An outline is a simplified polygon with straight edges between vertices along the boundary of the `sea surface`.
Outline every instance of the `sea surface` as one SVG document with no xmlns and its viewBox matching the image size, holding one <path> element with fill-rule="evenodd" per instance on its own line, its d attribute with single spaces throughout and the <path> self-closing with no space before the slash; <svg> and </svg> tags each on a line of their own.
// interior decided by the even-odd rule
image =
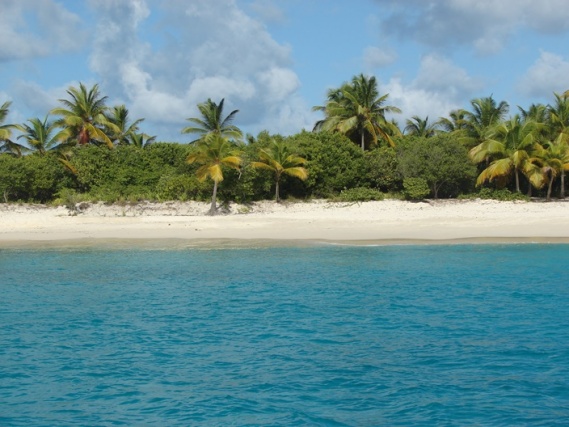
<svg viewBox="0 0 569 427">
<path fill-rule="evenodd" d="M 339 246 L 313 245 L 282 247 L 100 247 L 0 249 L 0 426 L 569 426 L 569 244 L 517 244 L 495 245 L 466 245 Z"/>
</svg>

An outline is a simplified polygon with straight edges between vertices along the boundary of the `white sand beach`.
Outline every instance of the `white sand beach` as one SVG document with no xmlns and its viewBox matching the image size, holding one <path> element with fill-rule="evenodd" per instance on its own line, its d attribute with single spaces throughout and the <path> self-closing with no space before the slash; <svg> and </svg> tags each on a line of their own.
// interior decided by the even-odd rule
<svg viewBox="0 0 569 427">
<path fill-rule="evenodd" d="M 569 242 L 569 202 L 502 202 L 487 200 L 442 200 L 416 203 L 394 200 L 359 203 L 338 203 L 315 199 L 315 201 L 276 204 L 268 201 L 247 205 L 231 204 L 227 210 L 213 217 L 207 215 L 208 203 L 192 202 L 142 203 L 127 205 L 84 204 L 78 213 L 72 215 L 66 207 L 49 207 L 41 205 L 0 204 L 0 246 L 7 246 L 46 242 L 80 242 L 96 240 L 146 240 L 161 239 L 206 240 L 237 239 L 243 241 L 320 241 L 361 243 L 378 242 L 441 242 L 464 241 L 507 242 L 511 241 L 550 242 Z"/>
</svg>

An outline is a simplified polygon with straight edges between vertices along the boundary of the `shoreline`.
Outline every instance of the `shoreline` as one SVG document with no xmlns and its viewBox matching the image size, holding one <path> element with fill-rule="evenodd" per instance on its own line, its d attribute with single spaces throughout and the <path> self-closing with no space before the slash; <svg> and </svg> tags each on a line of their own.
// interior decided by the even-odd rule
<svg viewBox="0 0 569 427">
<path fill-rule="evenodd" d="M 139 203 L 131 205 L 81 204 L 78 215 L 72 216 L 65 207 L 50 207 L 42 205 L 0 205 L 0 248 L 105 246 L 142 247 L 223 247 L 335 245 L 363 246 L 368 245 L 439 244 L 510 243 L 569 243 L 569 201 L 538 202 L 504 202 L 477 199 L 473 200 L 442 200 L 416 203 L 396 200 L 355 203 L 341 203 L 322 200 L 277 204 L 269 201 L 255 202 L 249 205 L 230 204 L 224 214 L 207 217 L 208 203 L 196 202 Z"/>
</svg>

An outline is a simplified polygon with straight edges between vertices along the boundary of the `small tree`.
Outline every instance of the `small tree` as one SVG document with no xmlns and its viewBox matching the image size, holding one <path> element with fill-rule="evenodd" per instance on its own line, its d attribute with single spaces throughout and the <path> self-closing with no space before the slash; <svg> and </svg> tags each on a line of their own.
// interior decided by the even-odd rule
<svg viewBox="0 0 569 427">
<path fill-rule="evenodd" d="M 427 182 L 434 198 L 437 199 L 442 191 L 449 195 L 456 195 L 461 189 L 473 187 L 476 169 L 468 156 L 466 148 L 448 134 L 442 134 L 429 138 L 419 138 L 406 141 L 406 144 L 401 144 L 398 154 L 398 168 L 404 178 L 422 178 Z"/>
<path fill-rule="evenodd" d="M 259 149 L 259 160 L 251 163 L 253 167 L 268 170 L 274 173 L 275 187 L 275 199 L 278 204 L 280 201 L 280 195 L 279 186 L 282 175 L 287 175 L 298 178 L 302 180 L 306 180 L 308 176 L 308 172 L 304 167 L 307 161 L 301 157 L 291 153 L 288 146 L 284 143 L 273 140 L 269 148 Z"/>
<path fill-rule="evenodd" d="M 242 162 L 241 154 L 231 142 L 217 133 L 210 133 L 196 143 L 196 151 L 190 154 L 187 159 L 188 164 L 196 163 L 202 165 L 196 170 L 196 175 L 201 182 L 208 178 L 212 179 L 214 185 L 209 214 L 214 216 L 217 210 L 216 203 L 218 184 L 224 179 L 223 172 L 223 167 L 227 167 L 239 170 L 241 166 Z"/>
</svg>

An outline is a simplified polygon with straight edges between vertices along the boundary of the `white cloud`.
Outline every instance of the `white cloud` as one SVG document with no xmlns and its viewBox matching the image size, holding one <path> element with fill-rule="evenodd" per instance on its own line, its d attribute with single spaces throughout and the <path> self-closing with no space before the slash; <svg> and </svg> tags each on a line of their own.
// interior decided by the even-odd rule
<svg viewBox="0 0 569 427">
<path fill-rule="evenodd" d="M 52 0 L 2 0 L 0 19 L 0 61 L 47 56 L 51 54 L 74 51 L 82 47 L 86 34 L 81 28 L 80 18 L 67 10 L 58 3 Z"/>
<path fill-rule="evenodd" d="M 106 90 L 126 102 L 134 117 L 146 117 L 145 124 L 178 126 L 171 138 L 184 127 L 186 118 L 198 115 L 196 106 L 208 98 L 218 102 L 225 97 L 227 110 L 239 109 L 235 124 L 241 127 L 267 128 L 278 116 L 283 123 L 274 126 L 291 134 L 298 131 L 309 108 L 300 111 L 301 106 L 294 97 L 300 86 L 298 77 L 291 67 L 290 48 L 277 43 L 262 24 L 244 13 L 233 0 L 195 0 L 190 3 L 182 0 L 170 0 L 166 2 L 135 0 L 90 0 L 98 14 L 100 28 L 90 60 L 92 69 L 98 73 Z M 150 11 L 160 8 L 159 21 L 150 26 L 145 23 Z M 157 30 L 163 39 L 156 41 L 157 34 L 145 34 Z"/>
<path fill-rule="evenodd" d="M 540 33 L 551 34 L 561 33 L 569 29 L 569 11 L 566 0 L 542 0 L 538 2 L 533 0 L 442 0 L 431 2 L 422 0 L 375 0 L 384 6 L 387 13 L 381 25 L 385 32 L 403 39 L 409 39 L 438 48 L 452 47 L 458 45 L 471 45 L 479 54 L 495 54 L 502 50 L 510 36 L 521 30 L 532 29 Z"/>
<path fill-rule="evenodd" d="M 423 118 L 428 116 L 431 121 L 435 121 L 442 117 L 446 117 L 452 110 L 463 107 L 471 97 L 473 93 L 482 89 L 482 82 L 468 75 L 466 71 L 445 58 L 438 55 L 427 55 L 422 59 L 416 78 L 409 84 L 404 84 L 400 78 L 393 78 L 381 88 L 389 95 L 389 104 L 400 108 L 403 114 L 393 116 L 400 124 L 404 124 L 406 119 L 416 115 Z"/>
<path fill-rule="evenodd" d="M 519 81 L 517 87 L 524 95 L 539 97 L 549 97 L 554 93 L 562 93 L 569 89 L 569 61 L 563 58 L 562 56 L 547 52 L 542 52 L 540 56 Z"/>
<path fill-rule="evenodd" d="M 250 5 L 251 9 L 264 21 L 271 23 L 282 23 L 286 21 L 286 16 L 282 9 L 277 5 L 275 0 L 254 0 Z"/>
<path fill-rule="evenodd" d="M 397 54 L 389 49 L 382 49 L 375 47 L 370 46 L 364 50 L 363 59 L 364 64 L 366 68 L 371 70 L 386 66 L 392 64 L 397 58 Z"/>
</svg>

